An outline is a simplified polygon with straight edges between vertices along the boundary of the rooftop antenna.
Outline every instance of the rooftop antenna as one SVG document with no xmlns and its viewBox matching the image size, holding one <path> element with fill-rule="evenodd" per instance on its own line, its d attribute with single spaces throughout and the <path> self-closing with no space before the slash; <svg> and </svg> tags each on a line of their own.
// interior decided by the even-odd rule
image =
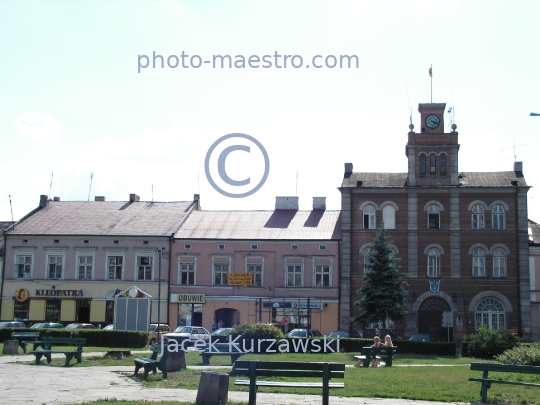
<svg viewBox="0 0 540 405">
<path fill-rule="evenodd" d="M 152 189 L 151 194 L 151 201 L 153 204 L 153 190 L 154 192 L 153 187 L 153 183 L 152 186 L 151 191 Z"/>
<path fill-rule="evenodd" d="M 433 85 L 432 78 L 433 77 L 432 70 L 432 64 L 431 67 L 429 69 L 429 73 L 431 84 L 431 103 L 433 103 L 433 99 L 432 97 L 433 91 L 432 93 L 433 88 L 432 83 Z"/>
<path fill-rule="evenodd" d="M 54 173 L 52 171 L 51 176 L 50 187 L 49 192 L 48 199 L 50 199 L 51 191 L 52 190 L 53 176 Z"/>
<path fill-rule="evenodd" d="M 298 196 L 298 172 L 297 170 L 296 177 L 296 196 Z"/>
<path fill-rule="evenodd" d="M 13 225 L 13 229 L 15 228 L 15 224 L 13 215 L 12 204 L 11 195 L 9 195 L 10 208 L 11 212 L 11 216 Z"/>
<path fill-rule="evenodd" d="M 91 190 L 93 177 L 93 172 L 91 172 L 90 183 L 88 197 L 87 201 L 89 201 L 90 197 Z"/>
<path fill-rule="evenodd" d="M 516 148 L 517 147 L 525 146 L 527 144 L 523 144 L 517 145 L 515 143 L 515 134 L 513 137 L 513 147 L 502 149 L 504 151 L 509 149 L 513 149 L 514 151 L 514 158 L 515 162 L 517 161 Z"/>
</svg>

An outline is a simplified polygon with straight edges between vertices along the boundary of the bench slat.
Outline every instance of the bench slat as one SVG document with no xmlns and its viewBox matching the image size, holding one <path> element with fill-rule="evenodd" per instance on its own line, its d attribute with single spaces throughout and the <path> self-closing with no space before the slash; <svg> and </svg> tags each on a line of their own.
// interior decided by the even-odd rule
<svg viewBox="0 0 540 405">
<path fill-rule="evenodd" d="M 523 382 L 518 382 L 502 380 L 487 379 L 481 378 L 476 378 L 472 377 L 467 380 L 472 381 L 480 382 L 497 383 L 503 384 L 520 385 L 531 386 L 540 387 L 540 384 Z"/>
<path fill-rule="evenodd" d="M 507 364 L 487 363 L 471 363 L 470 371 L 487 371 L 500 372 L 519 373 L 536 374 L 540 374 L 540 366 L 514 365 Z"/>
<path fill-rule="evenodd" d="M 256 386 L 275 387 L 280 387 L 303 388 L 323 388 L 323 383 L 319 382 L 290 382 L 268 381 L 256 381 Z M 250 386 L 250 380 L 236 380 L 234 385 L 243 386 Z M 329 383 L 329 388 L 344 388 L 344 383 Z"/>
</svg>

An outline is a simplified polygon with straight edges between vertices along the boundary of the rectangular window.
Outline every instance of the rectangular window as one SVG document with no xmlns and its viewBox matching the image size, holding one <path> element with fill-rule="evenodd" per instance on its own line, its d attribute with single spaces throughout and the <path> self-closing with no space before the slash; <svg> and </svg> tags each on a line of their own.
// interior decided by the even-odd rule
<svg viewBox="0 0 540 405">
<path fill-rule="evenodd" d="M 375 229 L 375 214 L 369 213 L 364 213 L 363 217 L 364 221 L 364 229 Z"/>
<path fill-rule="evenodd" d="M 51 279 L 61 279 L 62 277 L 63 263 L 63 256 L 49 255 L 48 258 L 48 278 Z"/>
<path fill-rule="evenodd" d="M 439 213 L 430 213 L 428 218 L 429 222 L 428 226 L 430 230 L 431 229 L 440 229 L 439 218 L 440 217 Z"/>
<path fill-rule="evenodd" d="M 78 256 L 78 279 L 83 280 L 92 280 L 93 264 L 94 259 L 92 255 L 84 255 Z"/>
<path fill-rule="evenodd" d="M 473 257 L 473 277 L 485 277 L 485 257 L 479 256 L 481 257 Z"/>
<path fill-rule="evenodd" d="M 228 286 L 229 263 L 214 263 L 214 285 Z"/>
<path fill-rule="evenodd" d="M 315 268 L 315 286 L 318 287 L 330 287 L 331 285 L 331 270 L 330 265 L 316 265 Z"/>
<path fill-rule="evenodd" d="M 187 249 L 188 250 L 192 248 L 192 245 L 190 244 L 184 244 L 184 249 Z"/>
<path fill-rule="evenodd" d="M 31 278 L 32 272 L 32 255 L 16 255 L 16 265 L 15 263 L 16 270 L 16 278 Z"/>
<path fill-rule="evenodd" d="M 503 257 L 494 256 L 493 259 L 493 277 L 504 277 L 506 276 L 505 265 L 505 259 L 504 255 Z"/>
<path fill-rule="evenodd" d="M 107 260 L 108 264 L 108 279 L 113 279 L 120 280 L 122 279 L 123 271 L 123 256 L 108 256 Z"/>
<path fill-rule="evenodd" d="M 292 244 L 291 246 L 291 250 L 299 250 L 299 245 L 295 244 Z"/>
<path fill-rule="evenodd" d="M 47 322 L 59 322 L 60 318 L 61 310 L 61 300 L 59 299 L 51 299 L 46 301 L 46 305 L 45 320 Z"/>
<path fill-rule="evenodd" d="M 262 282 L 263 268 L 262 264 L 248 264 L 247 267 L 247 273 L 249 273 L 253 275 L 253 282 L 252 286 L 256 287 L 260 287 L 263 285 Z"/>
<path fill-rule="evenodd" d="M 287 272 L 286 287 L 302 287 L 302 276 L 303 270 L 302 265 L 293 265 L 289 264 L 288 266 L 287 264 Z"/>
<path fill-rule="evenodd" d="M 328 245 L 322 244 L 320 245 L 319 246 L 319 250 L 326 250 L 327 246 Z"/>
<path fill-rule="evenodd" d="M 193 262 L 184 262 L 180 263 L 180 271 L 179 284 L 184 285 L 195 285 L 195 263 Z"/>
<path fill-rule="evenodd" d="M 256 244 L 252 244 L 251 246 L 251 250 L 258 250 L 258 245 Z"/>
<path fill-rule="evenodd" d="M 439 277 L 440 275 L 440 261 L 439 263 L 440 257 L 438 256 L 428 256 L 428 277 Z"/>
<path fill-rule="evenodd" d="M 137 279 L 139 280 L 152 281 L 153 260 L 152 256 L 137 256 Z"/>
<path fill-rule="evenodd" d="M 220 250 L 224 250 L 225 248 L 225 244 L 218 244 L 218 249 Z"/>
</svg>

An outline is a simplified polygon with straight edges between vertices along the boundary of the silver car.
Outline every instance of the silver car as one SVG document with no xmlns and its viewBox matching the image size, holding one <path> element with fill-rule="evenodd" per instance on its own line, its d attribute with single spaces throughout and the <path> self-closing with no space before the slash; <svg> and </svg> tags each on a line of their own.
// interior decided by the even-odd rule
<svg viewBox="0 0 540 405">
<path fill-rule="evenodd" d="M 171 333 L 165 335 L 167 339 L 174 339 L 180 341 L 186 340 L 186 338 L 190 340 L 190 345 L 192 345 L 198 340 L 204 340 L 207 344 L 210 340 L 211 335 L 209 331 L 202 327 L 194 326 L 180 326 Z"/>
</svg>

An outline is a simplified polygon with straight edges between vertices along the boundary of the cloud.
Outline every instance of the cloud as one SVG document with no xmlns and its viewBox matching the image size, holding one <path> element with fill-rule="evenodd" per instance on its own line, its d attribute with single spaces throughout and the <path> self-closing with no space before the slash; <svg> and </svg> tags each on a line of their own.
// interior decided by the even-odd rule
<svg viewBox="0 0 540 405">
<path fill-rule="evenodd" d="M 58 136 L 59 132 L 63 127 L 61 123 L 54 117 L 46 114 L 43 114 L 39 111 L 34 111 L 20 114 L 15 121 L 18 135 L 25 137 L 36 139 L 41 138 L 50 138 Z"/>
</svg>

